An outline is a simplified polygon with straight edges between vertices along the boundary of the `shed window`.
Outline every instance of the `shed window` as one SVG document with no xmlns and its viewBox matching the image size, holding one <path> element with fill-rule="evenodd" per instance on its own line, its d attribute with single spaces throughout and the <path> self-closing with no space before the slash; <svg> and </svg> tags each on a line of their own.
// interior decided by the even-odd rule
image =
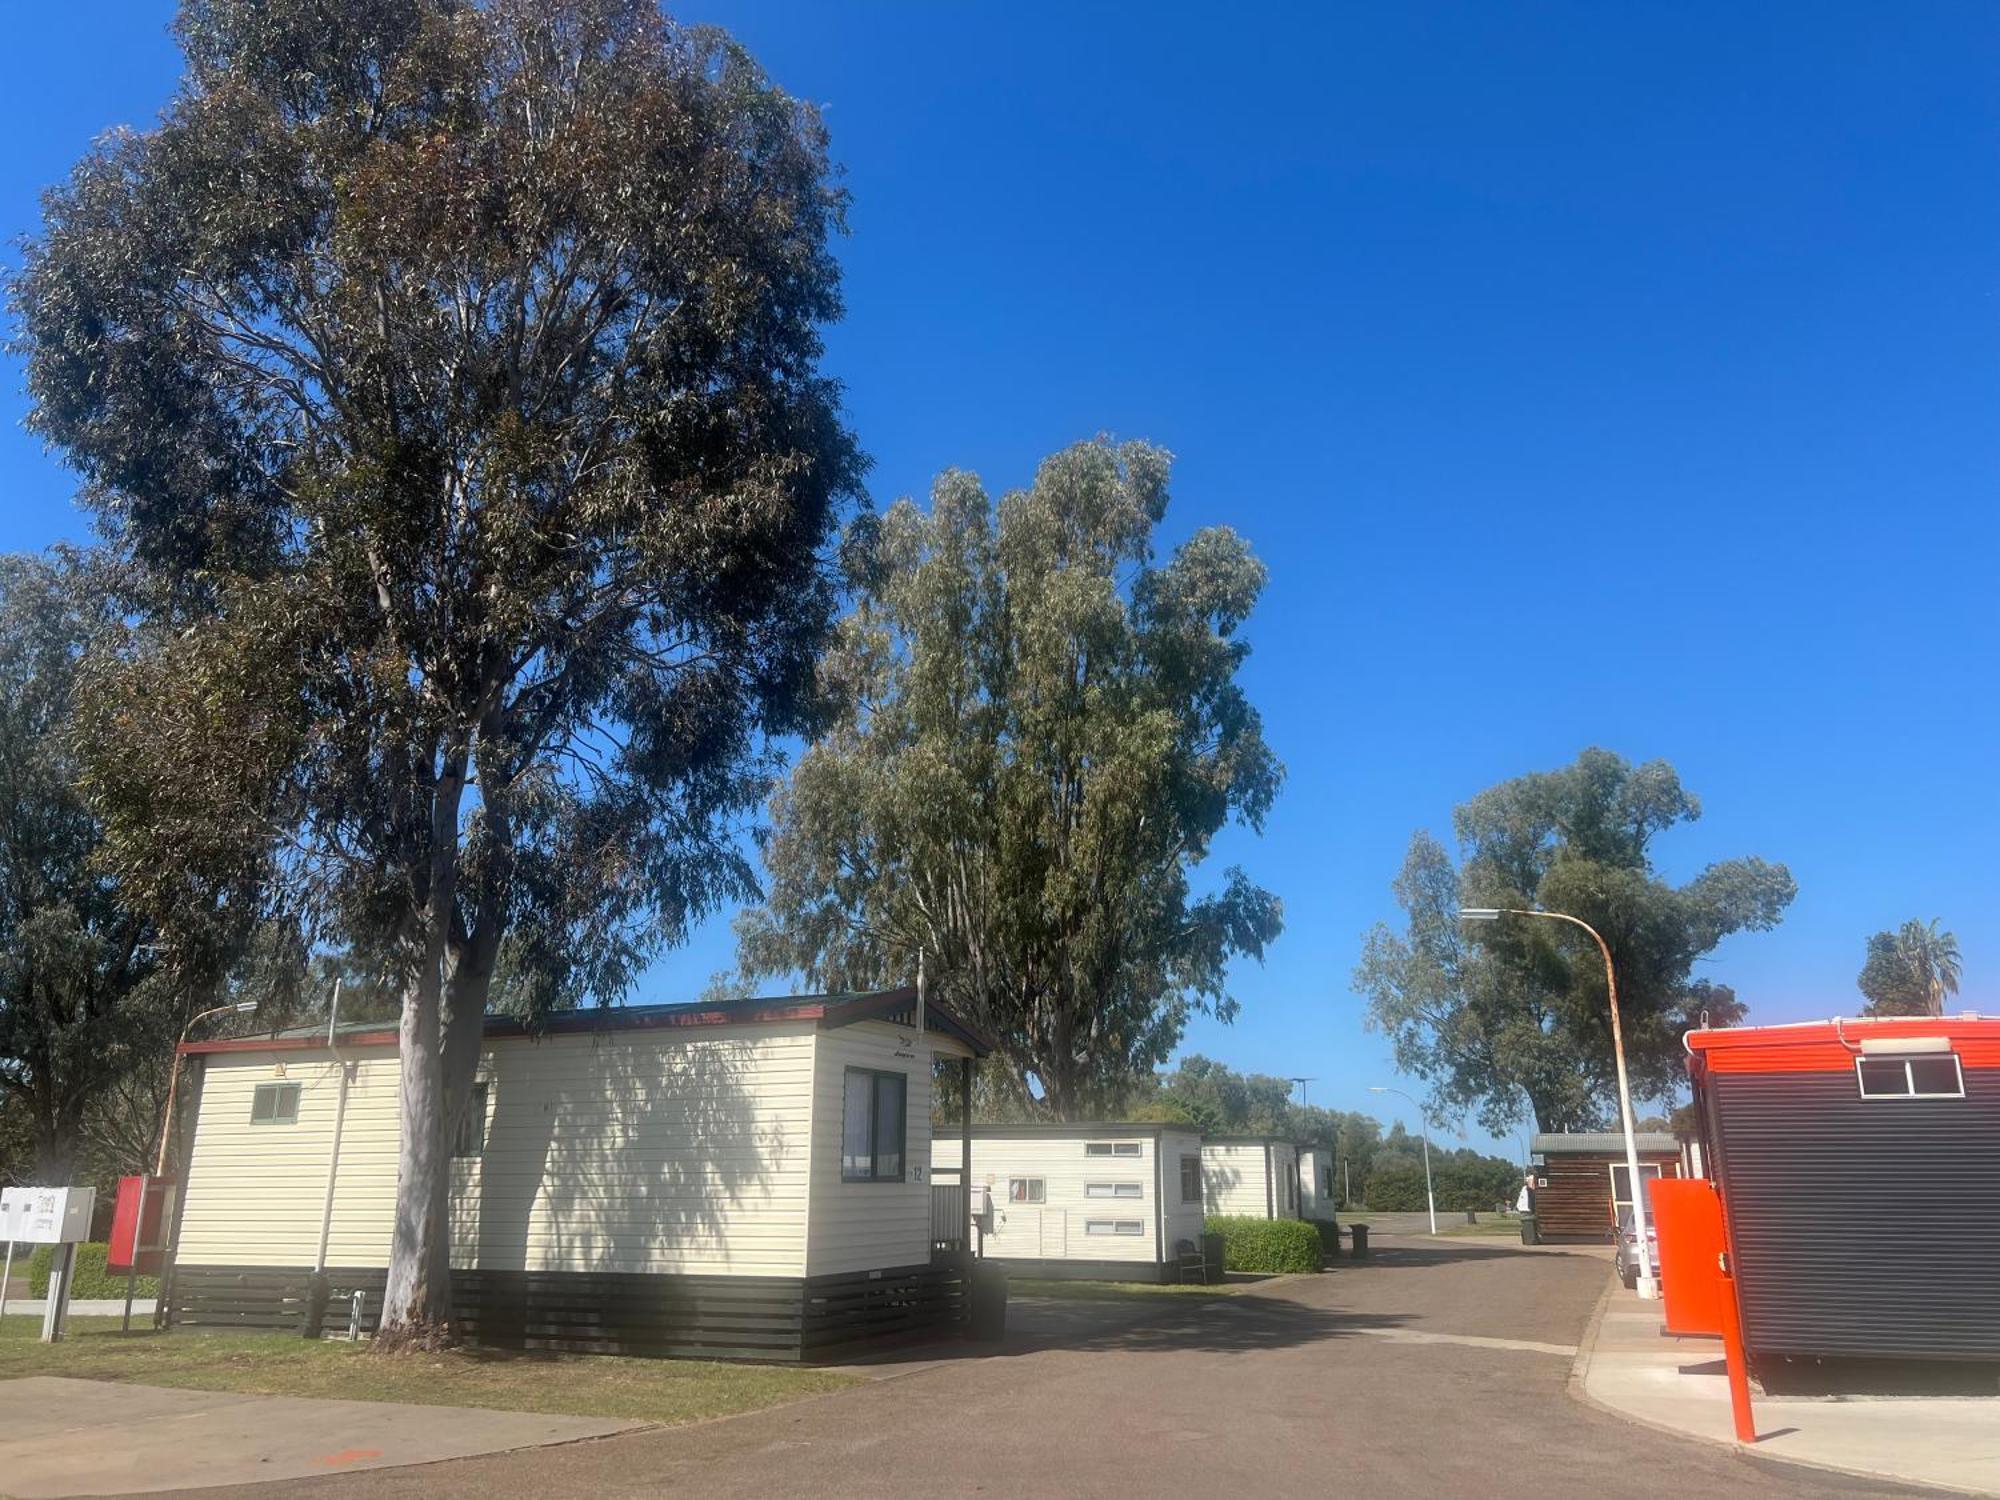
<svg viewBox="0 0 2000 1500">
<path fill-rule="evenodd" d="M 1010 1178 L 1008 1188 L 1008 1201 L 1012 1203 L 1027 1204 L 1041 1204 L 1045 1202 L 1045 1179 Z"/>
<path fill-rule="evenodd" d="M 1139 1199 L 1143 1197 L 1143 1186 L 1137 1182 L 1090 1182 L 1085 1184 L 1085 1197 Z"/>
<path fill-rule="evenodd" d="M 453 1158 L 477 1158 L 483 1154 L 489 1084 L 482 1080 L 474 1083 L 466 1110 L 460 1121 L 453 1147 Z"/>
<path fill-rule="evenodd" d="M 1901 1057 L 1862 1057 L 1855 1059 L 1860 1095 L 1865 1099 L 1908 1098 L 1964 1098 L 1965 1092 L 1960 1061 L 1956 1054 L 1944 1053 Z"/>
<path fill-rule="evenodd" d="M 298 1119 L 301 1085 L 295 1082 L 259 1083 L 254 1090 L 251 1118 L 251 1124 L 294 1124 Z"/>
<path fill-rule="evenodd" d="M 904 1181 L 907 1075 L 850 1067 L 845 1073 L 842 1174 L 845 1181 Z"/>
<path fill-rule="evenodd" d="M 1098 1156 L 1139 1157 L 1142 1153 L 1141 1143 L 1134 1141 L 1122 1141 L 1120 1142 L 1086 1142 L 1085 1147 L 1085 1155 Z"/>
<path fill-rule="evenodd" d="M 1138 1236 L 1145 1232 L 1144 1221 L 1138 1220 L 1087 1219 L 1085 1223 L 1085 1232 L 1089 1235 L 1105 1235 Z"/>
<path fill-rule="evenodd" d="M 1198 1203 L 1202 1201 L 1203 1189 L 1199 1156 L 1194 1154 L 1180 1156 L 1181 1199 L 1183 1203 Z"/>
</svg>

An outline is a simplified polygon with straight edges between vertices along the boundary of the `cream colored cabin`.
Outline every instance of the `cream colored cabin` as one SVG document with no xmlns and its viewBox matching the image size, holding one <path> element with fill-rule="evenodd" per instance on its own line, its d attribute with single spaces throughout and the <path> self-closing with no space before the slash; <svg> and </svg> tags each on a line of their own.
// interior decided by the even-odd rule
<svg viewBox="0 0 2000 1500">
<path fill-rule="evenodd" d="M 1025 1275 L 1101 1277 L 1122 1280 L 1161 1280 L 1176 1275 L 1184 1252 L 1198 1255 L 1204 1220 L 1200 1136 L 1193 1128 L 1162 1124 L 983 1125 L 971 1131 L 973 1211 L 984 1214 L 990 1204 L 990 1225 L 978 1238 L 980 1255 Z M 941 1181 L 956 1181 L 964 1142 L 956 1131 L 941 1127 L 932 1145 L 934 1175 Z"/>
<path fill-rule="evenodd" d="M 1337 1218 L 1337 1206 L 1340 1200 L 1338 1170 L 1335 1152 L 1326 1146 L 1300 1147 L 1298 1154 L 1298 1176 L 1300 1192 L 1300 1217 L 1311 1221 L 1333 1223 Z"/>
<path fill-rule="evenodd" d="M 1214 1215 L 1262 1218 L 1301 1218 L 1298 1147 L 1292 1142 L 1272 1137 L 1211 1137 L 1202 1142 L 1201 1157 L 1207 1212 Z"/>
<path fill-rule="evenodd" d="M 817 1278 L 929 1263 L 932 1061 L 973 1057 L 978 1039 L 933 1007 L 918 1026 L 913 991 L 878 996 L 599 1011 L 561 1017 L 538 1039 L 498 1023 L 489 1027 L 470 1123 L 457 1142 L 452 1199 L 454 1267 L 495 1272 Z M 397 1172 L 399 1066 L 393 1032 L 344 1036 L 336 1047 L 305 1038 L 188 1047 L 202 1059 L 175 1261 L 179 1268 L 321 1270 L 386 1267 L 390 1254 Z"/>
</svg>

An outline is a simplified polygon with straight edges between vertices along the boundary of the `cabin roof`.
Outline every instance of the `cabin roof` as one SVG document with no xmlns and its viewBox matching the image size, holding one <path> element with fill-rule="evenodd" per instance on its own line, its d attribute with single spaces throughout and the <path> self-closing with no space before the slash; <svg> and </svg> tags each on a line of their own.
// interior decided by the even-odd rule
<svg viewBox="0 0 2000 1500">
<path fill-rule="evenodd" d="M 1547 1155 L 1586 1154 L 1623 1156 L 1626 1139 L 1621 1131 L 1602 1132 L 1575 1132 L 1535 1133 L 1531 1140 L 1531 1153 Z M 1670 1132 L 1635 1132 L 1635 1143 L 1639 1154 L 1678 1154 L 1678 1142 Z"/>
<path fill-rule="evenodd" d="M 1835 1072 L 1851 1070 L 1855 1058 L 1872 1044 L 1901 1043 L 1899 1050 L 1909 1051 L 1912 1044 L 1930 1040 L 1944 1044 L 1969 1068 L 2000 1068 L 2000 1018 L 1965 1013 L 1949 1016 L 1831 1018 L 1819 1021 L 1691 1031 L 1686 1038 L 1690 1070 L 1720 1073 Z"/>
<path fill-rule="evenodd" d="M 1300 1149 L 1301 1143 L 1280 1135 L 1223 1134 L 1203 1136 L 1203 1145 L 1248 1145 L 1267 1144 L 1285 1145 Z"/>
<path fill-rule="evenodd" d="M 691 1027 L 770 1025 L 809 1021 L 826 1031 L 873 1019 L 915 1027 L 918 992 L 913 985 L 871 992 L 822 995 L 802 995 L 641 1006 L 609 1006 L 555 1013 L 532 1025 L 507 1016 L 487 1016 L 483 1031 L 488 1039 Z M 298 1026 L 264 1036 L 182 1042 L 177 1051 L 188 1055 L 297 1049 L 326 1039 L 326 1026 Z M 979 1058 L 988 1055 L 993 1043 L 984 1033 L 932 1000 L 924 1001 L 924 1026 L 959 1040 Z M 398 1041 L 396 1025 L 386 1022 L 358 1022 L 334 1027 L 334 1041 L 345 1047 L 394 1047 Z"/>
<path fill-rule="evenodd" d="M 1080 1122 L 1033 1121 L 1029 1122 L 974 1123 L 970 1132 L 973 1139 L 1005 1139 L 1018 1137 L 1092 1139 L 1155 1137 L 1168 1133 L 1199 1135 L 1198 1128 L 1190 1124 L 1167 1121 Z M 942 1143 L 961 1139 L 965 1133 L 956 1123 L 933 1127 L 933 1142 Z"/>
</svg>

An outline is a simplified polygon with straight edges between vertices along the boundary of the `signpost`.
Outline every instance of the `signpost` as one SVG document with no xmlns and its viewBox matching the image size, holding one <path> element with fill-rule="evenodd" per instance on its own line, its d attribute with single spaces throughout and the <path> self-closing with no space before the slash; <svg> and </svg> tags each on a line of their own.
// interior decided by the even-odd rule
<svg viewBox="0 0 2000 1500">
<path fill-rule="evenodd" d="M 61 1338 L 74 1278 L 75 1244 L 88 1239 L 96 1192 L 92 1187 L 44 1188 L 24 1187 L 0 1190 L 0 1233 L 8 1242 L 7 1269 L 10 1274 L 14 1244 L 50 1245 L 54 1247 L 41 1338 L 42 1342 L 53 1342 Z"/>
</svg>

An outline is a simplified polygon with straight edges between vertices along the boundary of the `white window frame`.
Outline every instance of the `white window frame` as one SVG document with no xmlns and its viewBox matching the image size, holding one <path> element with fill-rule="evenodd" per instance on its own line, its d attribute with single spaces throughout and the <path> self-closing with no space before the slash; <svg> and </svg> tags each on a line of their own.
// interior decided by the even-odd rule
<svg viewBox="0 0 2000 1500">
<path fill-rule="evenodd" d="M 490 1090 L 490 1080 L 480 1079 L 474 1081 L 465 1114 L 462 1118 L 453 1142 L 452 1159 L 457 1160 L 474 1160 L 482 1158 L 486 1141 L 487 1119 Z"/>
<path fill-rule="evenodd" d="M 1630 1208 L 1634 1206 L 1631 1199 L 1618 1197 L 1616 1189 L 1618 1172 L 1627 1170 L 1628 1165 L 1623 1159 L 1606 1164 L 1612 1199 L 1612 1223 L 1617 1223 L 1617 1212 L 1619 1208 Z M 1650 1180 L 1656 1181 L 1665 1176 L 1664 1164 L 1658 1162 L 1640 1161 L 1639 1166 L 1641 1183 Z"/>
<path fill-rule="evenodd" d="M 1037 1206 L 1046 1203 L 1046 1179 L 1038 1177 L 1010 1177 L 1008 1181 L 1007 1202 L 1014 1205 Z M 1027 1191 L 1022 1195 L 1017 1195 L 1014 1188 L 1019 1185 Z"/>
<path fill-rule="evenodd" d="M 1131 1237 L 1144 1235 L 1145 1231 L 1144 1220 L 1096 1219 L 1086 1219 L 1084 1229 L 1085 1235 Z"/>
<path fill-rule="evenodd" d="M 1857 1089 L 1860 1098 L 1866 1102 L 1892 1102 L 1910 1100 L 1964 1099 L 1966 1095 L 1962 1062 L 1957 1053 L 1932 1051 L 1922 1053 L 1857 1055 L 1854 1060 Z M 1954 1092 L 1917 1092 L 1911 1065 L 1918 1062 L 1933 1062 L 1948 1058 L 1954 1066 L 1957 1087 Z M 1900 1093 L 1870 1093 L 1864 1085 L 1862 1069 L 1865 1064 L 1876 1065 L 1901 1064 L 1908 1090 Z"/>
<path fill-rule="evenodd" d="M 1121 1157 L 1136 1158 L 1143 1154 L 1141 1143 L 1136 1141 L 1114 1141 L 1110 1142 L 1085 1142 L 1084 1155 L 1099 1157 Z"/>
<path fill-rule="evenodd" d="M 1133 1181 L 1097 1181 L 1084 1183 L 1084 1194 L 1086 1198 L 1142 1200 L 1144 1196 L 1143 1184 Z"/>
<path fill-rule="evenodd" d="M 298 1124 L 302 1098 L 302 1085 L 296 1081 L 279 1080 L 255 1084 L 253 1093 L 250 1123 L 254 1126 L 284 1126 Z M 272 1114 L 259 1119 L 258 1101 L 268 1096 L 275 1100 L 288 1098 L 290 1102 L 290 1113 L 278 1113 L 274 1102 Z"/>
</svg>

